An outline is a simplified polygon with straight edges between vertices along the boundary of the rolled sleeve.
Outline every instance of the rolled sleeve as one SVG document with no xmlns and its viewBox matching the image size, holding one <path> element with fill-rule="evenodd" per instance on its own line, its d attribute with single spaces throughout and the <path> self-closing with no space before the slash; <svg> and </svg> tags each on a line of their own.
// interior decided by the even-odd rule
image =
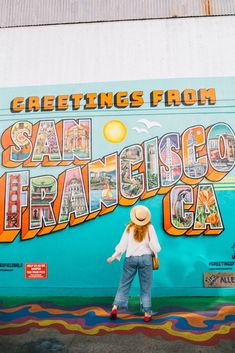
<svg viewBox="0 0 235 353">
<path fill-rule="evenodd" d="M 115 248 L 115 251 L 113 255 L 111 256 L 115 256 L 120 253 L 121 255 L 116 259 L 120 260 L 123 253 L 127 250 L 128 240 L 128 235 L 126 229 L 124 230 L 126 231 L 124 231 L 120 241 Z"/>
</svg>

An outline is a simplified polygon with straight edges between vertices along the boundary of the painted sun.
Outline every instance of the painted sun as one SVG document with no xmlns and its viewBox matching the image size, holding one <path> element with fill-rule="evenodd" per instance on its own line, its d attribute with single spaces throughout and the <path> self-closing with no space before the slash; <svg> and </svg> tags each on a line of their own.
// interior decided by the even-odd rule
<svg viewBox="0 0 235 353">
<path fill-rule="evenodd" d="M 125 138 L 127 134 L 127 129 L 124 123 L 118 120 L 110 120 L 110 121 L 106 123 L 103 129 L 103 133 L 106 140 L 112 143 L 118 143 L 122 142 Z"/>
</svg>

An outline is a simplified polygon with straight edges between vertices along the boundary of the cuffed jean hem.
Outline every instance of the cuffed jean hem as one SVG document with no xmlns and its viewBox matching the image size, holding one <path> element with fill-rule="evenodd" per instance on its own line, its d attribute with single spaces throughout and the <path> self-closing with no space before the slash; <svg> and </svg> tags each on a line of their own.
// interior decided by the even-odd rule
<svg viewBox="0 0 235 353">
<path fill-rule="evenodd" d="M 115 300 L 113 303 L 113 305 L 115 305 L 119 307 L 119 308 L 128 309 L 128 303 L 121 301 Z"/>
<path fill-rule="evenodd" d="M 152 313 L 152 308 L 150 307 L 143 307 L 142 311 L 143 310 L 145 312 Z"/>
<path fill-rule="evenodd" d="M 150 306 L 143 306 L 142 302 L 140 305 L 141 312 L 142 311 L 143 312 L 147 312 L 152 313 L 152 307 Z"/>
</svg>

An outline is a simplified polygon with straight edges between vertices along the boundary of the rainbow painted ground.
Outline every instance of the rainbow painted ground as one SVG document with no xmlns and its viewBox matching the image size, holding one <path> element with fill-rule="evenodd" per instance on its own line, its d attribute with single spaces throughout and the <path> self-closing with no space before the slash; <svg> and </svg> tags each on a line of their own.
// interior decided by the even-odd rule
<svg viewBox="0 0 235 353">
<path fill-rule="evenodd" d="M 85 335 L 104 335 L 112 333 L 123 335 L 129 334 L 142 333 L 148 336 L 159 336 L 169 340 L 183 340 L 200 345 L 214 345 L 218 343 L 220 339 L 226 339 L 235 340 L 235 303 L 232 299 L 231 301 L 210 306 L 203 310 L 198 310 L 186 308 L 181 306 L 160 306 L 154 315 L 153 320 L 149 323 L 144 323 L 141 314 L 128 311 L 120 313 L 119 318 L 115 321 L 110 321 L 109 316 L 110 304 L 103 304 L 91 306 L 79 305 L 62 306 L 52 302 L 40 301 L 14 305 L 4 305 L 1 302 L 0 311 L 0 335 L 13 335 L 25 333 L 32 327 L 40 329 L 45 328 L 54 328 L 63 334 L 75 333 Z"/>
</svg>

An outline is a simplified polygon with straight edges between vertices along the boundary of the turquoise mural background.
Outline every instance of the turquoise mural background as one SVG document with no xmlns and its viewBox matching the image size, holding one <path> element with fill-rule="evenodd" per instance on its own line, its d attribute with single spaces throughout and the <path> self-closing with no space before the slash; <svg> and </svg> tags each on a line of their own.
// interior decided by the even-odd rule
<svg viewBox="0 0 235 353">
<path fill-rule="evenodd" d="M 92 119 L 92 161 L 116 151 L 120 152 L 123 148 L 135 143 L 141 143 L 147 139 L 173 132 L 183 133 L 186 128 L 198 124 L 206 127 L 218 122 L 228 123 L 235 131 L 235 77 L 217 78 L 177 79 L 142 81 L 98 83 L 27 87 L 1 88 L 0 95 L 1 133 L 16 121 L 25 120 L 35 123 L 40 120 L 53 119 L 57 122 L 62 119 L 71 118 L 75 119 L 86 118 Z M 21 241 L 19 236 L 11 243 L 0 243 L 0 263 L 11 262 L 15 263 L 48 262 L 48 278 L 44 280 L 30 280 L 24 278 L 24 268 L 17 268 L 10 272 L 0 270 L 0 287 L 2 295 L 60 295 L 99 296 L 114 295 L 120 277 L 123 258 L 120 262 L 116 261 L 110 265 L 106 264 L 106 258 L 112 254 L 115 246 L 119 241 L 125 226 L 129 221 L 130 207 L 118 206 L 113 212 L 64 230 L 42 236 L 36 236 L 33 240 Z M 152 218 L 162 249 L 159 255 L 161 265 L 160 270 L 154 272 L 153 296 L 216 295 L 235 295 L 235 288 L 203 288 L 203 272 L 209 272 L 209 261 L 232 261 L 233 265 L 228 272 L 235 272 L 235 262 L 232 258 L 232 246 L 235 242 L 235 226 L 233 218 L 235 197 L 235 174 L 234 169 L 220 182 L 214 183 L 215 190 L 225 230 L 219 235 L 207 236 L 169 236 L 163 229 L 163 219 L 162 200 L 164 195 L 158 195 L 137 203 L 148 206 L 152 213 Z M 131 93 L 136 90 L 143 90 L 145 105 L 136 109 L 102 109 L 72 111 L 56 112 L 10 113 L 10 101 L 19 95 L 24 97 L 94 92 L 110 92 L 127 91 Z M 160 89 L 164 90 L 175 89 L 182 91 L 187 88 L 197 89 L 215 87 L 217 102 L 212 106 L 183 106 L 167 107 L 161 102 L 157 108 L 150 107 L 149 99 L 151 90 Z M 115 145 L 103 138 L 103 127 L 109 121 L 117 118 L 125 124 L 128 132 L 125 141 Z M 27 168 L 31 177 L 49 174 L 56 176 L 73 165 L 66 167 L 60 166 Z M 148 134 L 138 134 L 132 129 L 142 117 L 159 122 L 161 126 L 152 128 Z M 138 281 L 136 277 L 131 290 L 132 294 L 138 294 Z M 12 169 L 1 167 L 1 174 Z M 14 172 L 26 169 L 21 167 L 14 168 Z"/>
</svg>

